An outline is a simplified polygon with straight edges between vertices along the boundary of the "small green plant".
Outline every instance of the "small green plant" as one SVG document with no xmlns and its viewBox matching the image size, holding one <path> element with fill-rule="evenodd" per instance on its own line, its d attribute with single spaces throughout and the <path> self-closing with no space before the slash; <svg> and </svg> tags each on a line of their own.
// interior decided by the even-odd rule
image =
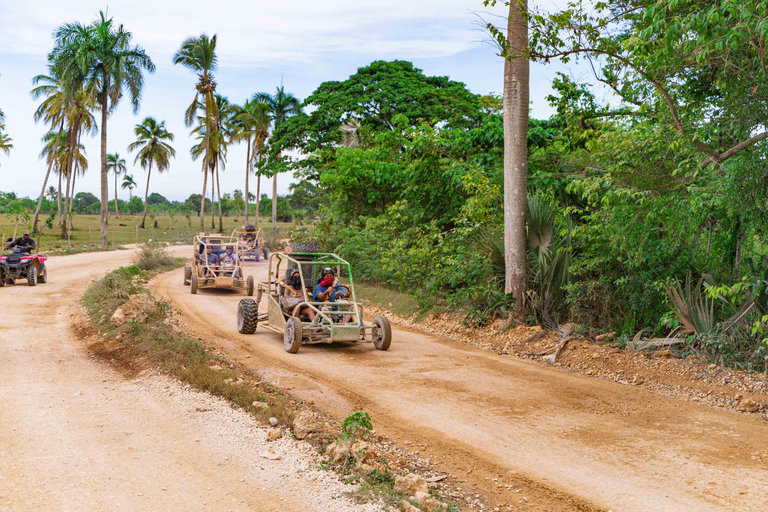
<svg viewBox="0 0 768 512">
<path fill-rule="evenodd" d="M 53 228 L 53 224 L 56 216 L 56 212 L 54 212 L 49 215 L 45 221 L 46 226 L 50 229 L 52 230 Z"/>
<path fill-rule="evenodd" d="M 370 415 L 364 411 L 353 411 L 346 417 L 342 424 L 342 433 L 339 438 L 342 439 L 351 439 L 368 437 L 373 428 Z"/>
</svg>

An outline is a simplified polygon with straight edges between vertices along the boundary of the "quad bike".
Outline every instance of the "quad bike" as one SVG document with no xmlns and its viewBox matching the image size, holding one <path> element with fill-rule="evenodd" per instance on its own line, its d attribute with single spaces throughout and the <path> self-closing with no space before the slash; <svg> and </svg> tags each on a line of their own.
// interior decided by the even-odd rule
<svg viewBox="0 0 768 512">
<path fill-rule="evenodd" d="M 232 232 L 231 237 L 239 239 L 240 249 L 240 253 L 244 261 L 248 259 L 259 261 L 262 254 L 265 260 L 269 257 L 269 251 L 265 244 L 262 228 L 257 228 L 253 225 L 248 224 L 241 228 L 237 228 Z"/>
<path fill-rule="evenodd" d="M 34 286 L 39 283 L 47 283 L 47 269 L 45 263 L 47 256 L 40 254 L 31 254 L 28 249 L 15 247 L 11 253 L 0 256 L 0 287 L 6 284 L 12 284 L 18 279 L 26 279 L 29 286 Z"/>
<path fill-rule="evenodd" d="M 191 261 L 184 269 L 184 285 L 189 285 L 191 294 L 196 294 L 199 288 L 244 289 L 250 297 L 254 292 L 254 278 L 250 275 L 245 278 L 242 268 L 237 239 L 217 234 L 203 235 L 194 237 L 194 253 Z M 213 253 L 221 258 L 226 255 L 226 247 L 233 247 L 232 255 L 229 262 L 214 263 L 210 262 L 206 250 L 211 247 Z"/>
<path fill-rule="evenodd" d="M 240 333 L 251 334 L 255 332 L 258 325 L 270 331 L 283 334 L 285 350 L 290 353 L 296 353 L 303 344 L 346 342 L 371 342 L 380 350 L 386 350 L 391 346 L 392 336 L 389 320 L 383 316 L 376 316 L 371 324 L 364 324 L 362 304 L 356 302 L 350 264 L 338 256 L 330 253 L 295 253 L 288 246 L 285 253 L 273 253 L 270 258 L 268 280 L 258 284 L 256 299 L 243 299 L 239 302 L 237 312 L 237 326 Z M 330 266 L 336 276 L 341 276 L 342 269 L 349 280 L 349 285 L 338 285 L 336 289 L 337 300 L 332 302 L 319 302 L 311 300 L 314 285 L 318 283 L 321 269 Z M 280 280 L 281 272 L 299 270 L 302 288 L 306 294 L 304 300 L 294 299 L 295 305 L 284 299 L 285 285 Z M 308 306 L 315 314 L 314 320 L 298 312 Z M 267 312 L 259 313 L 259 304 L 262 299 L 267 299 Z"/>
</svg>

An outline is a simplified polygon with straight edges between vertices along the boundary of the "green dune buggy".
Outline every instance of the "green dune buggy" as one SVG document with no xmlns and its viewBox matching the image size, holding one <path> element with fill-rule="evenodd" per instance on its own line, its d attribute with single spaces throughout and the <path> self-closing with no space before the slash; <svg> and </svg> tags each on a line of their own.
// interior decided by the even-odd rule
<svg viewBox="0 0 768 512">
<path fill-rule="evenodd" d="M 240 333 L 253 334 L 259 325 L 267 330 L 283 334 L 285 350 L 290 353 L 296 353 L 302 345 L 309 344 L 343 342 L 370 342 L 379 350 L 386 350 L 391 346 L 392 336 L 390 324 L 386 317 L 377 315 L 369 325 L 363 321 L 363 306 L 356 300 L 350 264 L 335 254 L 329 253 L 293 253 L 288 245 L 286 252 L 270 254 L 268 281 L 257 284 L 256 299 L 241 299 L 237 309 L 237 326 Z M 331 302 L 313 301 L 312 296 L 314 288 L 321 280 L 321 273 L 323 268 L 332 268 L 335 276 L 348 280 L 348 284 L 339 284 L 335 289 L 336 300 Z M 297 269 L 300 276 L 303 297 L 289 299 L 286 295 L 288 288 L 288 275 L 295 274 Z M 259 305 L 262 300 L 267 300 L 267 312 L 259 313 Z M 308 316 L 313 313 L 314 319 Z"/>
</svg>

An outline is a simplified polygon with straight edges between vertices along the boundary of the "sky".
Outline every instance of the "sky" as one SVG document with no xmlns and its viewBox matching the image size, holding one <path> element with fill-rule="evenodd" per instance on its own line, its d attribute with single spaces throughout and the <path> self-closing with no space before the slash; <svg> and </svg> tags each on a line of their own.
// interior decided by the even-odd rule
<svg viewBox="0 0 768 512">
<path fill-rule="evenodd" d="M 171 62 L 184 39 L 205 33 L 218 36 L 217 92 L 240 104 L 257 92 L 273 93 L 280 84 L 300 99 L 306 98 L 324 81 L 345 79 L 374 60 L 408 60 L 430 76 L 447 76 L 466 85 L 475 94 L 503 93 L 503 63 L 484 28 L 484 19 L 504 27 L 505 7 L 486 8 L 481 0 L 291 0 L 275 1 L 129 0 L 97 1 L 85 0 L 38 0 L 31 2 L 0 0 L 0 108 L 6 115 L 6 132 L 14 141 L 10 155 L 0 154 L 0 191 L 38 198 L 47 167 L 39 155 L 47 126 L 35 123 L 32 116 L 39 103 L 31 98 L 32 77 L 47 73 L 46 58 L 53 45 L 52 32 L 65 22 L 91 23 L 103 9 L 133 35 L 133 43 L 142 46 L 156 65 L 156 73 L 146 76 L 139 112 L 135 114 L 126 98 L 107 121 L 108 153 L 118 152 L 126 161 L 129 173 L 139 185 L 132 193 L 144 196 L 146 173 L 126 148 L 136 138 L 132 129 L 148 115 L 165 122 L 168 130 L 175 135 L 176 157 L 166 173 L 151 172 L 150 190 L 173 200 L 184 200 L 192 193 L 201 194 L 202 178 L 199 162 L 193 162 L 188 152 L 194 142 L 183 122 L 183 113 L 194 97 L 195 73 Z M 556 71 L 580 78 L 586 72 L 556 64 L 531 66 L 531 117 L 546 118 L 554 113 L 545 100 Z M 246 145 L 231 145 L 221 180 L 221 194 L 244 188 Z M 90 170 L 77 181 L 76 190 L 99 194 L 100 135 L 83 139 Z M 287 173 L 278 177 L 278 194 L 287 194 L 294 177 Z M 271 183 L 262 183 L 261 191 L 271 195 Z M 551 9 L 554 0 L 537 2 Z M 119 189 L 118 196 L 127 200 L 127 191 Z M 255 180 L 251 180 L 250 192 L 255 192 Z M 115 186 L 110 180 L 110 197 Z"/>
</svg>

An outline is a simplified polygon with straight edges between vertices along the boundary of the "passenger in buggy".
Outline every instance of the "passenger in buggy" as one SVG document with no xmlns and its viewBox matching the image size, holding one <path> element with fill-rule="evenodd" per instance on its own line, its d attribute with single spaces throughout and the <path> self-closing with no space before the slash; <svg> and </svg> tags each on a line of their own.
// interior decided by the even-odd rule
<svg viewBox="0 0 768 512">
<path fill-rule="evenodd" d="M 307 305 L 303 306 L 297 313 L 295 310 L 300 304 L 307 302 L 306 293 L 302 286 L 300 271 L 297 269 L 288 269 L 282 285 L 283 290 L 283 294 L 280 301 L 282 306 L 289 315 L 302 314 L 307 316 L 309 321 L 313 321 L 315 317 L 315 311 Z"/>
</svg>

